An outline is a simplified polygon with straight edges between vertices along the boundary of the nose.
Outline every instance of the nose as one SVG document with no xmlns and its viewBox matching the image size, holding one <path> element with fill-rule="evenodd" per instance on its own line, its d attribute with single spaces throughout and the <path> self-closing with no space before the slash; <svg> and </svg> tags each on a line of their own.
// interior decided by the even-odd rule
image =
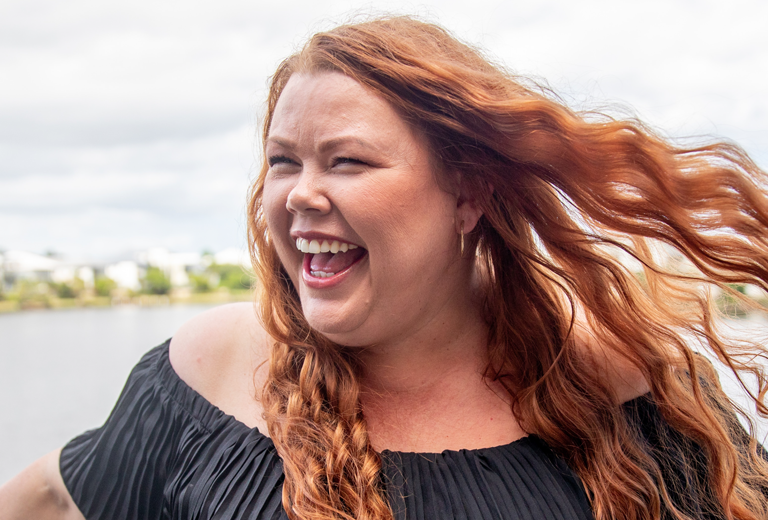
<svg viewBox="0 0 768 520">
<path fill-rule="evenodd" d="M 329 213 L 331 209 L 331 203 L 327 195 L 317 174 L 310 171 L 304 170 L 297 177 L 296 183 L 290 191 L 287 198 L 286 206 L 289 212 L 294 214 L 315 215 L 323 215 Z"/>
</svg>

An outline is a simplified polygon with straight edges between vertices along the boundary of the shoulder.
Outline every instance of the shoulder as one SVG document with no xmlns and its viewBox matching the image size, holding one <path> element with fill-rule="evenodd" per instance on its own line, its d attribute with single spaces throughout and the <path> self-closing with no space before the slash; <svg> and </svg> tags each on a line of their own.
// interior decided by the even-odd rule
<svg viewBox="0 0 768 520">
<path fill-rule="evenodd" d="M 622 404 L 648 393 L 650 389 L 648 382 L 640 369 L 629 359 L 618 352 L 600 343 L 590 331 L 587 324 L 578 321 L 574 329 L 577 347 L 587 363 L 599 378 L 603 381 L 612 389 L 617 401 Z"/>
<path fill-rule="evenodd" d="M 613 352 L 605 352 L 596 364 L 596 365 L 612 389 L 619 403 L 625 403 L 642 396 L 650 392 L 650 386 L 640 369 L 629 360 L 617 353 Z"/>
<path fill-rule="evenodd" d="M 269 354 L 272 341 L 262 326 L 253 303 L 236 303 L 217 307 L 202 313 L 182 325 L 171 340 L 169 356 L 173 369 L 184 382 L 211 403 L 251 427 L 255 426 L 264 431 L 257 398 L 267 374 Z"/>
<path fill-rule="evenodd" d="M 267 336 L 257 316 L 254 304 L 245 302 L 218 306 L 199 314 L 182 325 L 172 339 L 170 349 L 172 363 L 177 369 L 193 361 L 200 363 L 204 361 L 211 362 L 211 355 L 218 360 L 236 354 L 235 346 L 246 346 L 255 347 L 266 341 Z"/>
</svg>

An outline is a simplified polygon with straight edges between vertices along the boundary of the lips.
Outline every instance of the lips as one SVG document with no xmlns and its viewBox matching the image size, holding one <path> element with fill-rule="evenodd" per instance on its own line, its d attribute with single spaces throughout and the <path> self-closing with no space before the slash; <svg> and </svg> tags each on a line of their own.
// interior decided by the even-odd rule
<svg viewBox="0 0 768 520">
<path fill-rule="evenodd" d="M 356 248 L 344 252 L 340 251 L 335 254 L 331 252 L 319 253 L 311 255 L 309 266 L 309 271 L 312 276 L 320 278 L 329 278 L 344 271 L 356 263 L 368 252 L 362 248 Z"/>
<path fill-rule="evenodd" d="M 304 264 L 304 279 L 315 284 L 319 283 L 324 287 L 333 282 L 329 279 L 338 278 L 363 258 L 367 254 L 367 250 L 354 244 L 334 239 L 314 239 L 296 238 L 296 248 L 305 254 Z"/>
</svg>

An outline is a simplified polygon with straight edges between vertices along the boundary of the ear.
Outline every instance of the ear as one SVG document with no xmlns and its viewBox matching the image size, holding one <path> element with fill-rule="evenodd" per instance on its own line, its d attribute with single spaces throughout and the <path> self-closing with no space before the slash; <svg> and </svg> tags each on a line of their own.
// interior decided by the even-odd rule
<svg viewBox="0 0 768 520">
<path fill-rule="evenodd" d="M 460 233 L 460 227 L 463 222 L 463 231 L 465 234 L 471 232 L 475 227 L 483 213 L 479 208 L 475 200 L 473 199 L 463 199 L 459 198 L 457 201 L 456 220 L 456 232 Z"/>
<path fill-rule="evenodd" d="M 462 182 L 460 191 L 457 198 L 456 219 L 456 232 L 460 233 L 460 227 L 463 221 L 463 229 L 464 233 L 469 233 L 474 229 L 483 213 L 478 196 L 489 197 L 493 192 L 492 186 L 485 186 L 482 194 L 472 193 L 468 190 L 466 185 Z"/>
</svg>

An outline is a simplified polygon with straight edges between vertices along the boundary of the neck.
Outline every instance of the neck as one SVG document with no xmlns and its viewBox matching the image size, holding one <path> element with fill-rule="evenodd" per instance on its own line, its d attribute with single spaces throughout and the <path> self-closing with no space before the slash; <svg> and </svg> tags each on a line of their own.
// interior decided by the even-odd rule
<svg viewBox="0 0 768 520">
<path fill-rule="evenodd" d="M 367 391 L 388 396 L 409 395 L 423 391 L 443 380 L 455 372 L 471 372 L 479 377 L 486 363 L 488 328 L 481 311 L 483 303 L 481 286 L 474 265 L 465 266 L 467 283 L 457 284 L 443 297 L 448 303 L 437 309 L 428 322 L 420 324 L 418 328 L 407 328 L 403 335 L 391 337 L 386 343 L 369 346 L 360 351 L 359 358 L 362 362 L 361 384 Z"/>
<path fill-rule="evenodd" d="M 505 444 L 525 435 L 511 413 L 507 396 L 501 387 L 485 380 L 483 374 L 487 364 L 487 326 L 480 313 L 480 305 L 470 305 L 465 308 L 459 308 L 407 338 L 384 345 L 368 347 L 360 353 L 361 369 L 361 402 L 366 418 L 370 439 L 376 450 L 387 449 L 399 451 L 438 452 L 446 449 L 481 448 Z"/>
<path fill-rule="evenodd" d="M 385 345 L 372 346 L 360 352 L 360 357 L 362 369 L 361 382 L 365 391 L 390 398 L 394 396 L 412 396 L 427 392 L 434 386 L 441 386 L 445 379 L 458 374 L 470 373 L 479 378 L 485 367 L 485 356 L 487 332 L 485 324 L 479 319 L 466 320 L 466 316 L 460 320 L 443 320 L 428 330 L 424 329 L 414 336 Z"/>
</svg>

